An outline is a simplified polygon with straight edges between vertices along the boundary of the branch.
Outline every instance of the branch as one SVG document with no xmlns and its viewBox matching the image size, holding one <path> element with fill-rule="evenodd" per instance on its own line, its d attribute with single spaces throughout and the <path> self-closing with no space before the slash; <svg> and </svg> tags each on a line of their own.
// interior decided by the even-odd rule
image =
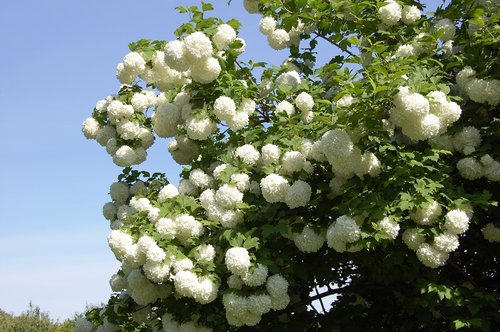
<svg viewBox="0 0 500 332">
<path fill-rule="evenodd" d="M 347 49 L 344 49 L 337 43 L 322 35 L 315 31 L 314 33 L 316 36 L 321 38 L 330 43 L 338 48 L 342 51 L 348 54 L 352 57 L 356 57 L 356 55 Z"/>
</svg>

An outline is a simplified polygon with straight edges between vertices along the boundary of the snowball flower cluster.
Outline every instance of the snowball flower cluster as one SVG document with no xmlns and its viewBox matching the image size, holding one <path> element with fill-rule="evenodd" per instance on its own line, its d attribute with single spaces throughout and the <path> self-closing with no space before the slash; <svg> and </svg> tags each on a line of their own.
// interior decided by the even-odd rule
<svg viewBox="0 0 500 332">
<path fill-rule="evenodd" d="M 466 67 L 457 74 L 456 79 L 458 85 L 463 92 L 472 100 L 478 103 L 486 103 L 492 106 L 498 105 L 500 101 L 500 80 L 494 79 L 486 79 L 475 78 L 476 73 L 477 72 L 470 67 Z"/>
<path fill-rule="evenodd" d="M 440 39 L 444 42 L 451 40 L 455 38 L 455 31 L 456 29 L 454 24 L 450 19 L 446 18 L 440 20 L 434 25 L 435 30 L 440 31 L 443 33 L 440 37 Z"/>
<path fill-rule="evenodd" d="M 391 111 L 390 119 L 393 124 L 401 128 L 404 134 L 414 141 L 423 140 L 436 136 L 440 133 L 445 131 L 447 127 L 458 120 L 461 114 L 461 110 L 458 104 L 454 102 L 448 102 L 445 94 L 439 91 L 434 91 L 428 94 L 427 98 L 418 93 L 411 93 L 408 87 L 400 87 L 398 93 L 394 98 L 394 107 Z"/>
<path fill-rule="evenodd" d="M 239 109 L 237 109 L 236 104 L 232 98 L 225 96 L 219 96 L 215 101 L 213 107 L 213 111 L 216 117 L 221 121 L 225 121 L 229 127 L 233 130 L 239 130 L 243 128 L 248 125 L 249 121 L 249 116 L 253 114 L 255 110 L 255 103 L 253 100 L 247 99 L 242 102 Z"/>
<path fill-rule="evenodd" d="M 385 1 L 387 4 L 384 5 L 378 9 L 378 16 L 384 25 L 388 26 L 392 26 L 396 24 L 402 17 L 402 7 L 396 2 L 392 0 Z"/>
<path fill-rule="evenodd" d="M 225 262 L 227 267 L 229 271 L 236 275 L 245 275 L 248 271 L 251 264 L 249 255 L 248 250 L 242 247 L 233 247 L 228 249 L 225 255 Z"/>
<path fill-rule="evenodd" d="M 288 33 L 286 30 L 280 28 L 276 28 L 277 24 L 273 17 L 262 17 L 259 24 L 259 28 L 262 33 L 267 36 L 268 43 L 273 49 L 277 50 L 281 50 L 286 48 L 292 45 L 298 46 L 300 39 L 300 34 L 303 32 L 304 26 L 299 20 L 297 27 L 293 27 Z"/>
<path fill-rule="evenodd" d="M 491 242 L 500 242 L 500 228 L 496 226 L 492 223 L 489 223 L 483 227 L 482 230 L 483 237 L 488 241 Z"/>
<path fill-rule="evenodd" d="M 455 209 L 448 212 L 445 216 L 445 222 L 444 227 L 446 231 L 452 234 L 462 234 L 468 229 L 469 225 L 469 218 L 467 214 L 463 211 L 459 209 Z"/>
<path fill-rule="evenodd" d="M 216 299 L 219 287 L 219 284 L 213 281 L 207 277 L 199 277 L 194 273 L 187 270 L 177 272 L 174 278 L 174 283 L 176 292 L 182 296 L 187 297 L 193 298 L 198 302 L 202 304 L 206 304 L 211 302 Z"/>
<path fill-rule="evenodd" d="M 472 157 L 463 158 L 457 162 L 457 168 L 461 176 L 466 179 L 471 180 L 476 180 L 482 177 L 484 177 L 490 181 L 496 182 L 500 182 L 500 163 L 487 154 L 478 160 Z"/>
<path fill-rule="evenodd" d="M 318 233 L 310 226 L 305 226 L 300 233 L 294 233 L 292 237 L 294 243 L 300 251 L 308 253 L 316 252 L 325 244 L 326 238 L 324 234 Z"/>
<path fill-rule="evenodd" d="M 377 223 L 378 227 L 382 230 L 392 239 L 396 239 L 400 229 L 400 227 L 398 223 L 392 220 L 391 220 L 387 217 L 385 217 Z"/>
<path fill-rule="evenodd" d="M 361 231 L 355 220 L 348 216 L 345 215 L 340 217 L 333 223 L 328 227 L 326 236 L 327 240 L 327 245 L 331 248 L 338 252 L 352 251 L 359 249 L 355 246 L 347 247 L 348 244 L 353 243 L 360 239 Z"/>
<path fill-rule="evenodd" d="M 429 225 L 434 224 L 442 213 L 442 209 L 438 202 L 432 200 L 426 203 L 425 203 L 419 207 L 413 212 L 410 213 L 410 218 L 418 224 L 425 225 Z"/>
<path fill-rule="evenodd" d="M 405 5 L 402 10 L 402 15 L 401 19 L 403 23 L 409 25 L 414 23 L 421 18 L 421 13 L 419 9 L 415 6 L 413 6 Z"/>
</svg>

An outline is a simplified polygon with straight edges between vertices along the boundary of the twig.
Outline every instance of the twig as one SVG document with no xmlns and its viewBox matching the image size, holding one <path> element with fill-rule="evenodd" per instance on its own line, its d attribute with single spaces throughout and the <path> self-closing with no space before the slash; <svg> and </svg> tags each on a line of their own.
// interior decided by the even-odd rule
<svg viewBox="0 0 500 332">
<path fill-rule="evenodd" d="M 356 57 L 356 55 L 347 49 L 343 49 L 339 44 L 320 34 L 318 32 L 314 32 L 315 35 L 327 41 L 338 48 L 342 51 L 348 54 L 353 57 Z"/>
</svg>

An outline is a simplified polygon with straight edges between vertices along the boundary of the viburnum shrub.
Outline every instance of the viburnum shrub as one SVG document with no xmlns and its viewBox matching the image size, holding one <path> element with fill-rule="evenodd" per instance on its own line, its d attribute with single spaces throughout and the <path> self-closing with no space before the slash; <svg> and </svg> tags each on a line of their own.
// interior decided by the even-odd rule
<svg viewBox="0 0 500 332">
<path fill-rule="evenodd" d="M 262 16 L 256 29 L 274 50 L 289 49 L 289 56 L 279 67 L 238 59 L 245 50 L 245 41 L 238 37 L 239 21 L 208 17 L 212 4 L 177 9 L 192 18 L 175 31 L 176 40 L 134 42 L 116 70 L 121 85 L 118 93 L 99 101 L 83 126 L 84 137 L 96 140 L 124 171 L 110 187 L 111 200 L 102 210 L 112 229 L 107 242 L 122 267 L 109 280 L 113 293 L 106 307 L 91 309 L 77 324 L 77 331 L 440 331 L 464 328 L 491 331 L 500 329 L 500 283 L 497 278 L 500 261 L 500 212 L 497 206 L 500 176 L 500 53 L 499 0 L 456 0 L 442 5 L 432 14 L 418 1 L 244 0 L 246 11 Z M 167 145 L 174 161 L 185 166 L 178 188 L 168 182 L 162 173 L 151 174 L 130 168 L 145 161 L 148 150 L 154 143 Z M 329 46 L 330 54 L 318 54 L 318 43 Z M 323 311 L 313 310 L 313 300 L 321 300 Z"/>
</svg>

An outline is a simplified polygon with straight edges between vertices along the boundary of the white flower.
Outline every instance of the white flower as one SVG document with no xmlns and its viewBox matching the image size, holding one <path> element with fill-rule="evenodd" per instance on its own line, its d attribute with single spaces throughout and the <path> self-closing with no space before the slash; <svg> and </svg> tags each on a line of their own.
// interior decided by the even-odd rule
<svg viewBox="0 0 500 332">
<path fill-rule="evenodd" d="M 311 194 L 311 188 L 308 183 L 301 180 L 296 180 L 288 189 L 286 195 L 285 202 L 291 210 L 298 207 L 306 206 L 310 200 Z"/>
<path fill-rule="evenodd" d="M 94 118 L 90 117 L 83 122 L 82 129 L 82 131 L 84 135 L 87 139 L 96 139 L 97 134 L 100 128 L 100 126 L 98 122 Z"/>
<path fill-rule="evenodd" d="M 75 320 L 75 324 L 74 322 L 75 331 L 78 332 L 91 332 L 94 330 L 94 326 L 91 322 L 87 320 L 85 316 L 83 316 Z"/>
<path fill-rule="evenodd" d="M 103 215 L 105 219 L 112 221 L 116 219 L 115 217 L 117 212 L 117 208 L 115 204 L 112 202 L 107 202 L 103 207 Z"/>
<path fill-rule="evenodd" d="M 196 118 L 194 117 L 189 119 L 186 123 L 186 128 L 188 137 L 194 140 L 206 140 L 215 132 L 217 128 L 216 123 L 211 120 L 210 118 L 206 117 Z"/>
<path fill-rule="evenodd" d="M 264 284 L 266 281 L 268 274 L 268 267 L 259 263 L 254 269 L 252 272 L 248 272 L 240 276 L 245 285 L 252 287 L 256 287 Z"/>
<path fill-rule="evenodd" d="M 295 244 L 300 251 L 308 253 L 311 252 L 317 252 L 324 244 L 326 240 L 325 236 L 316 232 L 313 228 L 309 226 L 305 226 L 301 233 L 294 233 L 292 238 Z"/>
<path fill-rule="evenodd" d="M 272 306 L 272 301 L 270 296 L 266 294 L 261 294 L 259 295 L 251 295 L 248 297 L 247 304 L 247 310 L 253 313 L 258 315 L 262 315 L 270 311 Z"/>
<path fill-rule="evenodd" d="M 227 123 L 230 128 L 234 131 L 240 130 L 241 129 L 245 127 L 249 124 L 249 114 L 243 111 L 239 111 L 235 113 L 233 117 L 227 120 Z"/>
<path fill-rule="evenodd" d="M 244 3 L 244 8 L 251 14 L 255 13 L 259 13 L 259 7 L 258 9 L 259 1 L 260 0 L 244 0 L 243 5 Z"/>
<path fill-rule="evenodd" d="M 415 23 L 415 22 L 421 18 L 421 13 L 419 9 L 415 6 L 404 5 L 402 12 L 402 19 L 401 17 L 402 22 L 408 25 Z"/>
<path fill-rule="evenodd" d="M 297 71 L 293 70 L 281 74 L 277 77 L 275 82 L 277 86 L 288 86 L 294 89 L 298 86 L 297 85 L 301 83 L 301 79 L 299 74 Z"/>
<path fill-rule="evenodd" d="M 226 24 L 222 24 L 217 27 L 217 30 L 212 39 L 216 47 L 220 50 L 224 49 L 236 39 L 236 33 L 235 31 L 230 25 Z"/>
<path fill-rule="evenodd" d="M 427 243 L 422 243 L 416 252 L 418 259 L 426 266 L 432 268 L 436 268 L 444 265 L 449 257 L 448 253 L 441 251 L 435 248 Z"/>
<path fill-rule="evenodd" d="M 314 106 L 314 102 L 313 97 L 309 94 L 305 92 L 301 92 L 296 98 L 295 100 L 295 104 L 301 111 L 305 112 L 310 111 L 312 110 Z"/>
<path fill-rule="evenodd" d="M 260 154 L 258 150 L 256 148 L 249 144 L 245 144 L 245 145 L 239 147 L 235 150 L 234 155 L 235 157 L 239 157 L 244 163 L 251 166 L 255 166 L 258 163 L 260 159 Z"/>
<path fill-rule="evenodd" d="M 127 253 L 133 245 L 133 240 L 131 236 L 125 232 L 118 230 L 112 230 L 108 238 L 108 243 L 112 251 L 115 255 L 117 259 L 121 260 L 125 257 Z"/>
<path fill-rule="evenodd" d="M 383 6 L 378 9 L 378 16 L 384 25 L 389 26 L 395 25 L 402 17 L 402 10 L 401 5 L 400 5 L 396 2 L 389 0 L 390 1 L 385 1 L 387 4 Z"/>
<path fill-rule="evenodd" d="M 158 194 L 158 200 L 159 202 L 163 202 L 178 195 L 179 193 L 178 189 L 173 185 L 172 184 L 168 184 L 162 188 Z"/>
<path fill-rule="evenodd" d="M 482 157 L 481 157 L 480 161 L 483 166 L 483 176 L 487 178 L 488 180 L 497 182 L 500 181 L 500 162 L 497 161 L 487 154 Z"/>
<path fill-rule="evenodd" d="M 391 238 L 395 240 L 399 232 L 400 228 L 399 224 L 392 220 L 391 220 L 387 217 L 385 217 L 377 223 L 378 227 L 389 235 L 390 239 Z"/>
<path fill-rule="evenodd" d="M 135 196 L 133 197 L 132 197 L 129 203 L 129 204 L 131 207 L 139 212 L 146 212 L 153 208 L 152 207 L 151 203 L 148 198 L 142 197 L 144 198 L 136 198 Z"/>
<path fill-rule="evenodd" d="M 210 83 L 216 79 L 219 75 L 222 69 L 217 59 L 212 57 L 208 58 L 200 61 L 198 61 L 191 66 L 191 76 L 193 80 L 199 83 L 204 84 Z"/>
<path fill-rule="evenodd" d="M 468 229 L 469 225 L 469 218 L 465 212 L 459 209 L 455 209 L 448 212 L 445 216 L 445 222 L 444 226 L 447 231 L 452 234 L 462 234 Z"/>
<path fill-rule="evenodd" d="M 430 225 L 435 223 L 442 212 L 442 209 L 438 202 L 432 200 L 418 207 L 415 212 L 410 213 L 410 218 L 417 223 L 423 225 Z"/>
<path fill-rule="evenodd" d="M 290 302 L 290 298 L 288 294 L 284 294 L 278 297 L 271 297 L 272 303 L 272 309 L 275 310 L 282 310 L 286 308 Z"/>
<path fill-rule="evenodd" d="M 290 186 L 287 180 L 281 176 L 276 174 L 271 174 L 261 179 L 260 186 L 262 190 L 262 194 L 265 200 L 270 203 L 284 202 L 287 196 L 287 193 Z"/>
<path fill-rule="evenodd" d="M 121 102 L 117 100 L 114 100 L 108 105 L 107 110 L 108 117 L 111 123 L 116 124 L 118 124 L 121 120 L 130 118 L 134 115 L 134 110 L 132 106 L 130 105 L 126 105 Z"/>
<path fill-rule="evenodd" d="M 271 32 L 267 37 L 268 42 L 271 47 L 276 50 L 281 50 L 288 47 L 290 43 L 290 39 L 289 35 L 286 30 L 280 29 L 276 29 Z"/>
<path fill-rule="evenodd" d="M 295 115 L 295 109 L 293 105 L 289 102 L 285 100 L 286 101 L 282 101 L 276 105 L 276 112 L 277 114 L 284 113 L 289 117 L 291 117 L 294 113 Z"/>
<path fill-rule="evenodd" d="M 287 151 L 285 153 L 281 159 L 282 167 L 282 171 L 285 173 L 290 174 L 301 171 L 303 167 L 306 160 L 303 154 L 297 151 Z"/>
<path fill-rule="evenodd" d="M 327 245 L 335 250 L 339 252 L 343 252 L 347 250 L 346 244 L 355 242 L 359 239 L 361 235 L 361 231 L 355 220 L 345 215 L 340 217 L 333 223 L 329 227 L 327 231 Z"/>
<path fill-rule="evenodd" d="M 182 214 L 177 216 L 174 220 L 175 226 L 175 230 L 176 238 L 183 242 L 187 240 L 192 237 L 198 237 L 202 235 L 204 231 L 203 224 L 197 220 L 193 216 L 186 214 Z"/>
<path fill-rule="evenodd" d="M 166 64 L 174 70 L 183 71 L 187 70 L 189 67 L 188 62 L 185 55 L 183 42 L 178 40 L 168 41 L 164 50 L 164 60 Z"/>
<path fill-rule="evenodd" d="M 289 283 L 288 282 L 281 274 L 276 274 L 269 277 L 266 284 L 266 289 L 271 296 L 271 297 L 278 298 L 286 294 L 287 294 L 288 290 Z"/>
<path fill-rule="evenodd" d="M 197 191 L 197 187 L 189 180 L 183 179 L 179 182 L 179 186 L 178 189 L 180 194 L 189 195 L 193 196 L 194 195 L 195 195 Z"/>
<path fill-rule="evenodd" d="M 119 136 L 125 140 L 132 140 L 138 138 L 139 132 L 140 134 L 140 129 L 141 129 L 138 123 L 132 122 L 127 120 L 123 120 L 118 123 L 117 128 L 117 132 Z"/>
<path fill-rule="evenodd" d="M 186 37 L 183 41 L 183 45 L 184 51 L 186 56 L 192 60 L 195 61 L 203 60 L 211 57 L 213 50 L 212 43 L 210 40 L 203 32 L 198 31 L 193 33 L 192 33 Z"/>
<path fill-rule="evenodd" d="M 128 200 L 129 194 L 129 187 L 126 183 L 122 182 L 114 182 L 110 187 L 110 195 L 113 200 L 120 204 L 124 204 Z"/>
<path fill-rule="evenodd" d="M 453 146 L 456 150 L 468 155 L 474 152 L 479 146 L 481 142 L 481 136 L 479 131 L 477 128 L 470 126 L 466 126 L 458 133 L 453 136 Z"/>
<path fill-rule="evenodd" d="M 121 167 L 127 167 L 132 165 L 138 163 L 138 156 L 135 150 L 125 144 L 118 149 L 113 157 L 113 162 L 117 165 Z"/>
<path fill-rule="evenodd" d="M 244 284 L 240 277 L 237 275 L 232 274 L 229 278 L 228 276 L 227 283 L 229 288 L 237 289 L 241 289 Z"/>
<path fill-rule="evenodd" d="M 178 136 L 175 140 L 170 142 L 168 145 L 168 150 L 171 154 L 174 160 L 181 165 L 190 163 L 194 158 L 198 157 L 199 153 L 199 149 L 196 143 L 185 136 Z"/>
<path fill-rule="evenodd" d="M 194 265 L 192 261 L 188 258 L 182 258 L 184 259 L 180 259 L 174 260 L 173 264 L 172 268 L 173 266 L 174 273 L 178 273 L 181 271 L 185 271 L 190 270 L 194 268 Z"/>
<path fill-rule="evenodd" d="M 231 175 L 231 182 L 235 185 L 238 190 L 242 192 L 246 192 L 249 189 L 250 185 L 250 179 L 249 175 L 242 173 L 236 173 Z"/>
<path fill-rule="evenodd" d="M 251 264 L 248 250 L 242 247 L 233 247 L 228 249 L 225 255 L 225 262 L 227 267 L 229 271 L 236 275 L 240 276 L 245 275 L 248 271 Z"/>
<path fill-rule="evenodd" d="M 425 240 L 425 237 L 419 234 L 417 229 L 415 228 L 410 228 L 404 231 L 402 237 L 404 243 L 408 246 L 409 249 L 416 251 Z"/>
<path fill-rule="evenodd" d="M 220 206 L 227 209 L 235 209 L 236 205 L 243 202 L 243 193 L 236 188 L 230 185 L 224 184 L 216 191 L 215 196 L 216 203 Z"/>
<path fill-rule="evenodd" d="M 220 96 L 215 100 L 213 108 L 213 111 L 217 118 L 221 120 L 222 121 L 228 121 L 234 117 L 236 113 L 236 105 L 234 101 L 234 100 L 229 97 L 225 96 Z"/>
<path fill-rule="evenodd" d="M 142 56 L 139 53 L 135 52 L 129 52 L 123 59 L 123 63 L 125 68 L 131 70 L 133 73 L 138 74 L 144 71 L 146 63 Z"/>
<path fill-rule="evenodd" d="M 180 295 L 186 297 L 192 297 L 195 289 L 198 283 L 198 278 L 196 274 L 190 271 L 184 270 L 176 273 L 174 279 L 174 283 L 176 292 Z"/>
<path fill-rule="evenodd" d="M 96 136 L 96 141 L 102 146 L 106 146 L 109 140 L 114 139 L 116 135 L 116 131 L 113 126 L 107 125 L 103 127 L 102 127 L 97 131 Z"/>
<path fill-rule="evenodd" d="M 444 42 L 455 38 L 455 33 L 456 29 L 454 24 L 450 19 L 446 18 L 440 20 L 434 25 L 435 30 L 443 32 L 440 38 Z"/>
<path fill-rule="evenodd" d="M 459 244 L 459 240 L 457 235 L 445 232 L 434 237 L 433 247 L 441 251 L 449 253 L 454 251 L 458 248 Z"/>
<path fill-rule="evenodd" d="M 148 261 L 144 264 L 142 268 L 146 277 L 150 280 L 156 283 L 162 283 L 169 279 L 170 273 L 170 266 L 166 264 L 157 263 Z"/>
<path fill-rule="evenodd" d="M 457 166 L 456 166 L 461 176 L 466 179 L 471 180 L 475 180 L 481 178 L 483 175 L 483 168 L 480 162 L 473 158 L 469 157 L 468 157 L 458 161 Z"/>
<path fill-rule="evenodd" d="M 202 189 L 210 186 L 210 185 L 213 180 L 213 178 L 205 173 L 203 170 L 199 169 L 194 169 L 193 171 L 192 169 L 189 175 L 189 181 L 195 186 Z"/>
<path fill-rule="evenodd" d="M 500 228 L 495 226 L 493 223 L 487 223 L 482 229 L 482 233 L 484 238 L 488 241 L 493 243 L 494 242 L 500 242 Z"/>
<path fill-rule="evenodd" d="M 133 70 L 133 69 L 129 67 L 125 67 L 124 63 L 119 63 L 116 68 L 116 77 L 122 85 L 123 84 L 132 84 L 136 76 L 136 74 Z"/>
<path fill-rule="evenodd" d="M 176 235 L 176 223 L 172 220 L 168 218 L 161 218 L 156 222 L 155 227 L 156 231 L 163 237 L 167 239 L 173 239 Z"/>
<path fill-rule="evenodd" d="M 197 283 L 192 291 L 193 298 L 198 302 L 202 304 L 206 304 L 211 302 L 215 300 L 217 296 L 219 285 L 206 277 L 204 278 L 199 278 Z"/>
<path fill-rule="evenodd" d="M 412 44 L 405 44 L 399 46 L 396 52 L 396 56 L 404 57 L 416 55 L 416 52 Z"/>
<path fill-rule="evenodd" d="M 210 244 L 202 244 L 196 248 L 195 257 L 198 261 L 213 261 L 213 260 L 215 256 L 215 251 L 214 247 Z"/>
<path fill-rule="evenodd" d="M 347 107 L 351 106 L 354 100 L 354 99 L 351 94 L 347 94 L 340 98 L 335 104 L 338 107 Z"/>
<path fill-rule="evenodd" d="M 269 35 L 270 34 L 275 30 L 276 26 L 276 22 L 273 17 L 267 16 L 263 16 L 265 17 L 262 17 L 259 23 L 259 28 L 261 32 L 265 35 Z"/>
</svg>

